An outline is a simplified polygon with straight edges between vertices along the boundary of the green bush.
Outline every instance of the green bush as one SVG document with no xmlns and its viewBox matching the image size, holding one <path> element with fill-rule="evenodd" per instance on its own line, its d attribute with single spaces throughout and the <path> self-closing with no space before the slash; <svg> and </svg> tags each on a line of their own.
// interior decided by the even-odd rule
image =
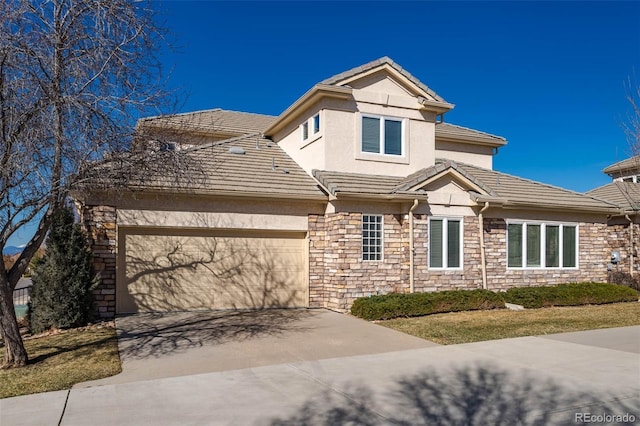
<svg viewBox="0 0 640 426">
<path fill-rule="evenodd" d="M 92 270 L 91 253 L 88 247 L 86 236 L 79 225 L 74 223 L 73 212 L 68 208 L 64 208 L 55 214 L 47 239 L 45 255 L 35 264 L 32 279 L 31 299 L 29 303 L 28 318 L 29 326 L 32 333 L 38 333 L 53 328 L 67 328 L 85 325 L 89 321 L 93 311 L 92 307 L 93 299 L 92 290 L 98 281 Z"/>
<path fill-rule="evenodd" d="M 384 320 L 402 317 L 412 317 L 438 313 L 487 309 L 504 308 L 504 301 L 501 295 L 487 290 L 456 290 L 438 292 L 403 294 L 395 293 L 386 295 L 366 297 L 355 300 L 350 311 L 353 315 L 367 320 Z"/>
<path fill-rule="evenodd" d="M 587 282 L 589 283 L 578 283 L 562 284 L 554 286 L 542 287 L 524 287 L 512 288 L 505 292 L 503 296 L 506 302 L 521 305 L 527 308 L 538 308 L 552 306 L 571 306 L 593 304 L 601 304 L 623 302 L 638 301 L 638 293 L 634 290 L 625 286 L 613 284 Z"/>
</svg>

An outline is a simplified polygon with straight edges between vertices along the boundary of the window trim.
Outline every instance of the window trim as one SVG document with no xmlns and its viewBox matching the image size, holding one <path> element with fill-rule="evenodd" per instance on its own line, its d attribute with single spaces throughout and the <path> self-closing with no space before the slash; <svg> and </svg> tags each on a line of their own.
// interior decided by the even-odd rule
<svg viewBox="0 0 640 426">
<path fill-rule="evenodd" d="M 430 216 L 428 223 L 428 253 L 427 257 L 428 265 L 428 269 L 433 270 L 455 270 L 460 271 L 464 269 L 464 218 L 456 216 Z M 431 245 L 432 241 L 431 236 L 431 224 L 432 220 L 438 220 L 443 222 L 442 249 L 442 266 L 431 266 Z M 454 221 L 459 223 L 459 245 L 458 262 L 459 266 L 453 267 L 448 267 L 448 232 L 445 232 L 448 228 L 449 221 Z"/>
<path fill-rule="evenodd" d="M 359 119 L 360 124 L 359 141 L 359 151 L 361 154 L 368 155 L 381 156 L 387 158 L 400 159 L 406 157 L 407 151 L 406 143 L 407 135 L 407 119 L 405 118 L 373 114 L 365 113 L 361 113 Z M 378 152 L 367 151 L 363 150 L 363 124 L 365 118 L 379 119 L 379 148 Z M 386 144 L 385 121 L 392 121 L 399 122 L 401 126 L 400 145 L 400 154 L 389 154 L 385 153 Z"/>
<path fill-rule="evenodd" d="M 319 133 L 320 133 L 321 120 L 320 116 L 320 112 L 319 112 L 314 115 L 313 115 L 311 119 L 312 125 L 312 134 L 315 135 Z"/>
<path fill-rule="evenodd" d="M 384 260 L 384 215 L 380 214 L 362 213 L 361 218 L 361 260 L 364 262 L 379 262 Z M 380 250 L 378 259 L 365 259 L 365 239 L 364 235 L 365 217 L 380 217 L 379 243 L 374 246 L 379 246 Z M 371 253 L 369 250 L 368 253 L 369 257 L 371 257 Z M 370 243 L 367 247 L 374 247 Z"/>
<path fill-rule="evenodd" d="M 300 127 L 301 129 L 301 133 L 302 141 L 307 141 L 309 138 L 309 126 L 308 121 L 306 121 L 302 123 Z"/>
<path fill-rule="evenodd" d="M 506 264 L 507 270 L 578 270 L 580 266 L 579 264 L 580 252 L 579 230 L 580 226 L 579 223 L 550 221 L 508 220 L 506 224 Z M 540 266 L 527 266 L 527 229 L 528 225 L 540 226 Z M 522 258 L 522 266 L 509 266 L 509 225 L 522 225 L 522 238 L 521 242 L 522 250 L 521 254 Z M 558 226 L 558 266 L 546 266 L 547 256 L 546 243 L 547 245 L 547 226 Z M 575 229 L 575 254 L 574 260 L 575 266 L 564 266 L 564 227 L 571 227 Z"/>
</svg>

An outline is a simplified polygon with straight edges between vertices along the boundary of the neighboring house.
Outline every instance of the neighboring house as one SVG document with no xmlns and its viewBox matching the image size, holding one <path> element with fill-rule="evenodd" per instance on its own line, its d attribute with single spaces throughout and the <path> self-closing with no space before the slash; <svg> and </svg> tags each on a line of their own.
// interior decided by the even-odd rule
<svg viewBox="0 0 640 426">
<path fill-rule="evenodd" d="M 114 196 L 102 191 L 77 195 L 93 243 L 96 267 L 103 279 L 96 293 L 101 316 L 140 311 L 220 308 L 321 307 L 346 311 L 356 298 L 375 294 L 481 288 L 499 290 L 511 287 L 605 279 L 612 248 L 607 237 L 607 218 L 620 212 L 616 205 L 598 198 L 494 171 L 491 160 L 507 140 L 501 137 L 444 122 L 444 116 L 453 106 L 390 59 L 385 57 L 317 83 L 278 117 L 220 110 L 145 119 L 138 124 L 151 131 L 170 132 L 177 144 L 167 149 L 184 149 L 204 177 L 176 182 L 160 177 L 137 182 L 131 192 Z"/>
<path fill-rule="evenodd" d="M 618 206 L 621 212 L 611 215 L 608 220 L 609 228 L 609 243 L 620 253 L 620 262 L 614 267 L 629 273 L 637 273 L 640 269 L 640 264 L 636 260 L 638 256 L 637 243 L 640 232 L 640 218 L 638 214 L 640 210 L 640 156 L 634 156 L 604 168 L 603 172 L 612 178 L 612 182 L 587 192 L 587 195 L 605 200 Z"/>
</svg>

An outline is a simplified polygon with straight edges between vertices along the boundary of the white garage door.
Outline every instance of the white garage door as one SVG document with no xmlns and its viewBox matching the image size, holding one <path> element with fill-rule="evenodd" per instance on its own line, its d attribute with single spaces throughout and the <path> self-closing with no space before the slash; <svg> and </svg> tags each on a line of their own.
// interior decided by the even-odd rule
<svg viewBox="0 0 640 426">
<path fill-rule="evenodd" d="M 119 234 L 119 268 L 116 300 L 118 313 L 207 309 L 235 309 L 277 307 L 307 307 L 306 255 L 304 234 L 297 233 L 234 231 L 205 232 L 196 230 L 121 228 Z"/>
</svg>

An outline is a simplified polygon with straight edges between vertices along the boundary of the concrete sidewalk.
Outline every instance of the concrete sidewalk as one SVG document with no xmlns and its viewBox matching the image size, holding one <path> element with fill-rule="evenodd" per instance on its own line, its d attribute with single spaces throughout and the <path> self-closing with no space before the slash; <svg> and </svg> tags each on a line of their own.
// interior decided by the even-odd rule
<svg viewBox="0 0 640 426">
<path fill-rule="evenodd" d="M 472 417 L 475 424 L 498 424 L 553 425 L 591 423 L 595 415 L 606 415 L 599 424 L 637 424 L 640 420 L 640 326 L 538 337 L 529 337 L 301 362 L 254 368 L 72 390 L 0 400 L 0 425 L 55 425 L 61 420 L 61 425 L 197 425 L 238 424 L 277 425 L 317 424 L 457 424 Z"/>
</svg>

